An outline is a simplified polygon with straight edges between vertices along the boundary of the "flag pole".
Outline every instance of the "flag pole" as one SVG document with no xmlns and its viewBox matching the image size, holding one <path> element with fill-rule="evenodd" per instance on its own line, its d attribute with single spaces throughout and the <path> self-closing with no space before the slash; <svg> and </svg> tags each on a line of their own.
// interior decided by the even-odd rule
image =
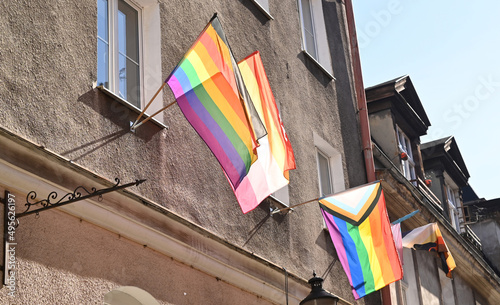
<svg viewBox="0 0 500 305">
<path fill-rule="evenodd" d="M 132 125 L 131 128 L 132 130 L 136 128 L 136 125 L 141 117 L 142 117 L 147 109 L 153 101 L 158 95 L 164 87 L 166 84 L 166 82 L 163 82 L 163 83 L 160 88 L 159 88 L 155 94 L 148 103 L 139 115 L 135 121 Z M 156 112 L 153 116 L 157 114 Z M 152 117 L 151 115 L 150 117 Z"/>
<path fill-rule="evenodd" d="M 304 202 L 288 207 L 280 209 L 276 209 L 271 211 L 271 216 L 277 213 L 289 210 L 302 205 L 316 201 L 318 201 L 324 197 L 320 197 L 315 199 L 314 199 Z"/>
<path fill-rule="evenodd" d="M 416 210 L 412 212 L 403 217 L 402 217 L 395 221 L 390 224 L 394 225 L 400 223 L 403 221 L 404 221 L 412 217 L 418 213 L 420 212 L 420 210 Z"/>
<path fill-rule="evenodd" d="M 134 130 L 161 112 L 165 110 L 171 106 L 177 103 L 177 99 L 176 101 L 172 102 L 166 106 L 159 110 L 153 114 L 149 116 L 149 117 L 137 124 L 133 123 L 136 125 L 132 125 L 131 129 Z"/>
</svg>

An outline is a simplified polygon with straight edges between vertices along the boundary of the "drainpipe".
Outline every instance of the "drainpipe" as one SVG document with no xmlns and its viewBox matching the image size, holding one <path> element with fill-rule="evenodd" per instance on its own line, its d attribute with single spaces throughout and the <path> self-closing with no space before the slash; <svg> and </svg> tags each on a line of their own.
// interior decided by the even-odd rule
<svg viewBox="0 0 500 305">
<path fill-rule="evenodd" d="M 367 182 L 372 182 L 376 180 L 371 138 L 368 117 L 366 97 L 362 76 L 358 45 L 352 5 L 352 0 L 345 0 L 346 17 L 347 21 L 349 39 L 351 47 L 351 56 L 354 78 L 354 83 L 358 105 L 358 113 L 360 121 L 361 135 L 366 172 L 367 178 Z"/>
<path fill-rule="evenodd" d="M 368 118 L 368 114 L 366 96 L 362 76 L 361 65 L 355 25 L 353 9 L 352 4 L 352 0 L 345 0 L 346 19 L 347 23 L 351 54 L 355 90 L 358 104 L 358 113 L 360 121 L 360 125 L 363 151 L 367 178 L 367 182 L 372 182 L 376 180 L 373 154 L 371 138 Z M 390 290 L 389 286 L 385 286 L 381 291 L 382 305 L 392 305 Z"/>
</svg>

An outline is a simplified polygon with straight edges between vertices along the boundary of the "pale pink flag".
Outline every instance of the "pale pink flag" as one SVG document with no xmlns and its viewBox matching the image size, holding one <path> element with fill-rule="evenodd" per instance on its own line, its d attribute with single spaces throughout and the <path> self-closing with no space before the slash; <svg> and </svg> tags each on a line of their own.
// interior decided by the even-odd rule
<svg viewBox="0 0 500 305">
<path fill-rule="evenodd" d="M 398 252 L 401 263 L 403 266 L 403 250 L 402 235 L 401 230 L 400 223 L 396 223 L 398 224 L 391 225 L 392 234 L 393 236 L 397 251 Z"/>
</svg>

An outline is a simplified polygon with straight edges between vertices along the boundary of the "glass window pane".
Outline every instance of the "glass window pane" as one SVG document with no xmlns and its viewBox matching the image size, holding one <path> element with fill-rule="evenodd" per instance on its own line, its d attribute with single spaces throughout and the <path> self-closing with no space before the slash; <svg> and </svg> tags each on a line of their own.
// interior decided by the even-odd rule
<svg viewBox="0 0 500 305">
<path fill-rule="evenodd" d="M 97 50 L 98 56 L 97 65 L 98 63 L 97 72 L 97 85 L 107 87 L 109 90 L 109 45 L 102 40 L 98 38 L 98 43 Z"/>
<path fill-rule="evenodd" d="M 140 102 L 140 72 L 139 65 L 127 58 L 126 68 L 127 74 L 127 101 L 139 108 L 141 107 Z"/>
<path fill-rule="evenodd" d="M 318 163 L 320 180 L 321 192 L 321 196 L 323 196 L 331 194 L 332 192 L 331 182 L 330 171 L 329 159 L 325 156 L 322 153 L 318 152 Z"/>
<path fill-rule="evenodd" d="M 125 55 L 127 54 L 126 46 L 127 36 L 127 17 L 123 12 L 119 11 L 118 12 L 118 41 L 118 52 Z"/>
<path fill-rule="evenodd" d="M 98 63 L 97 72 L 97 85 L 101 85 L 109 89 L 109 40 L 108 35 L 109 31 L 108 24 L 108 4 L 107 0 L 98 0 L 98 36 L 97 43 L 98 41 L 97 52 L 98 56 L 97 65 Z"/>
<path fill-rule="evenodd" d="M 119 12 L 118 15 L 119 22 L 118 26 L 119 46 L 119 52 L 125 53 L 127 57 L 137 62 L 139 58 L 139 49 L 138 26 L 138 12 L 132 7 L 126 3 L 122 0 L 120 0 L 118 7 Z"/>
<path fill-rule="evenodd" d="M 105 41 L 108 42 L 108 1 L 106 0 L 98 0 L 98 37 L 99 37 Z"/>
<path fill-rule="evenodd" d="M 118 95 L 123 98 L 127 100 L 127 79 L 126 58 L 124 55 L 120 54 L 118 59 L 119 71 L 119 90 Z"/>
<path fill-rule="evenodd" d="M 269 11 L 269 5 L 268 0 L 254 0 L 258 3 L 267 11 Z"/>
<path fill-rule="evenodd" d="M 302 15 L 302 19 L 304 28 L 304 35 L 305 45 L 306 51 L 316 58 L 317 58 L 316 53 L 316 46 L 314 34 L 313 20 L 311 8 L 310 0 L 301 0 Z"/>
<path fill-rule="evenodd" d="M 122 0 L 120 0 L 118 4 L 118 14 L 117 18 L 118 28 L 118 43 L 119 87 L 119 95 L 132 104 L 140 108 L 140 80 L 139 57 L 139 40 L 138 29 L 139 31 L 138 13 L 135 9 Z"/>
</svg>

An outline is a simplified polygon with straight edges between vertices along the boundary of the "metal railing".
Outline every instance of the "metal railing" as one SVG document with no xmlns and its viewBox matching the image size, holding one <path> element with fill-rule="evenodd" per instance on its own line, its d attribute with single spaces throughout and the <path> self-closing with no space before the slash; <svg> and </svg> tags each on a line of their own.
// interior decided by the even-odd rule
<svg viewBox="0 0 500 305">
<path fill-rule="evenodd" d="M 442 206 L 441 202 L 437 196 L 428 188 L 424 181 L 423 181 L 419 178 L 417 178 L 417 186 L 421 193 L 433 204 L 439 209 L 442 210 Z"/>
<path fill-rule="evenodd" d="M 475 247 L 481 252 L 482 252 L 482 246 L 480 238 L 475 234 L 469 226 L 470 225 L 465 225 L 465 230 L 461 235 L 467 240 Z"/>
</svg>

